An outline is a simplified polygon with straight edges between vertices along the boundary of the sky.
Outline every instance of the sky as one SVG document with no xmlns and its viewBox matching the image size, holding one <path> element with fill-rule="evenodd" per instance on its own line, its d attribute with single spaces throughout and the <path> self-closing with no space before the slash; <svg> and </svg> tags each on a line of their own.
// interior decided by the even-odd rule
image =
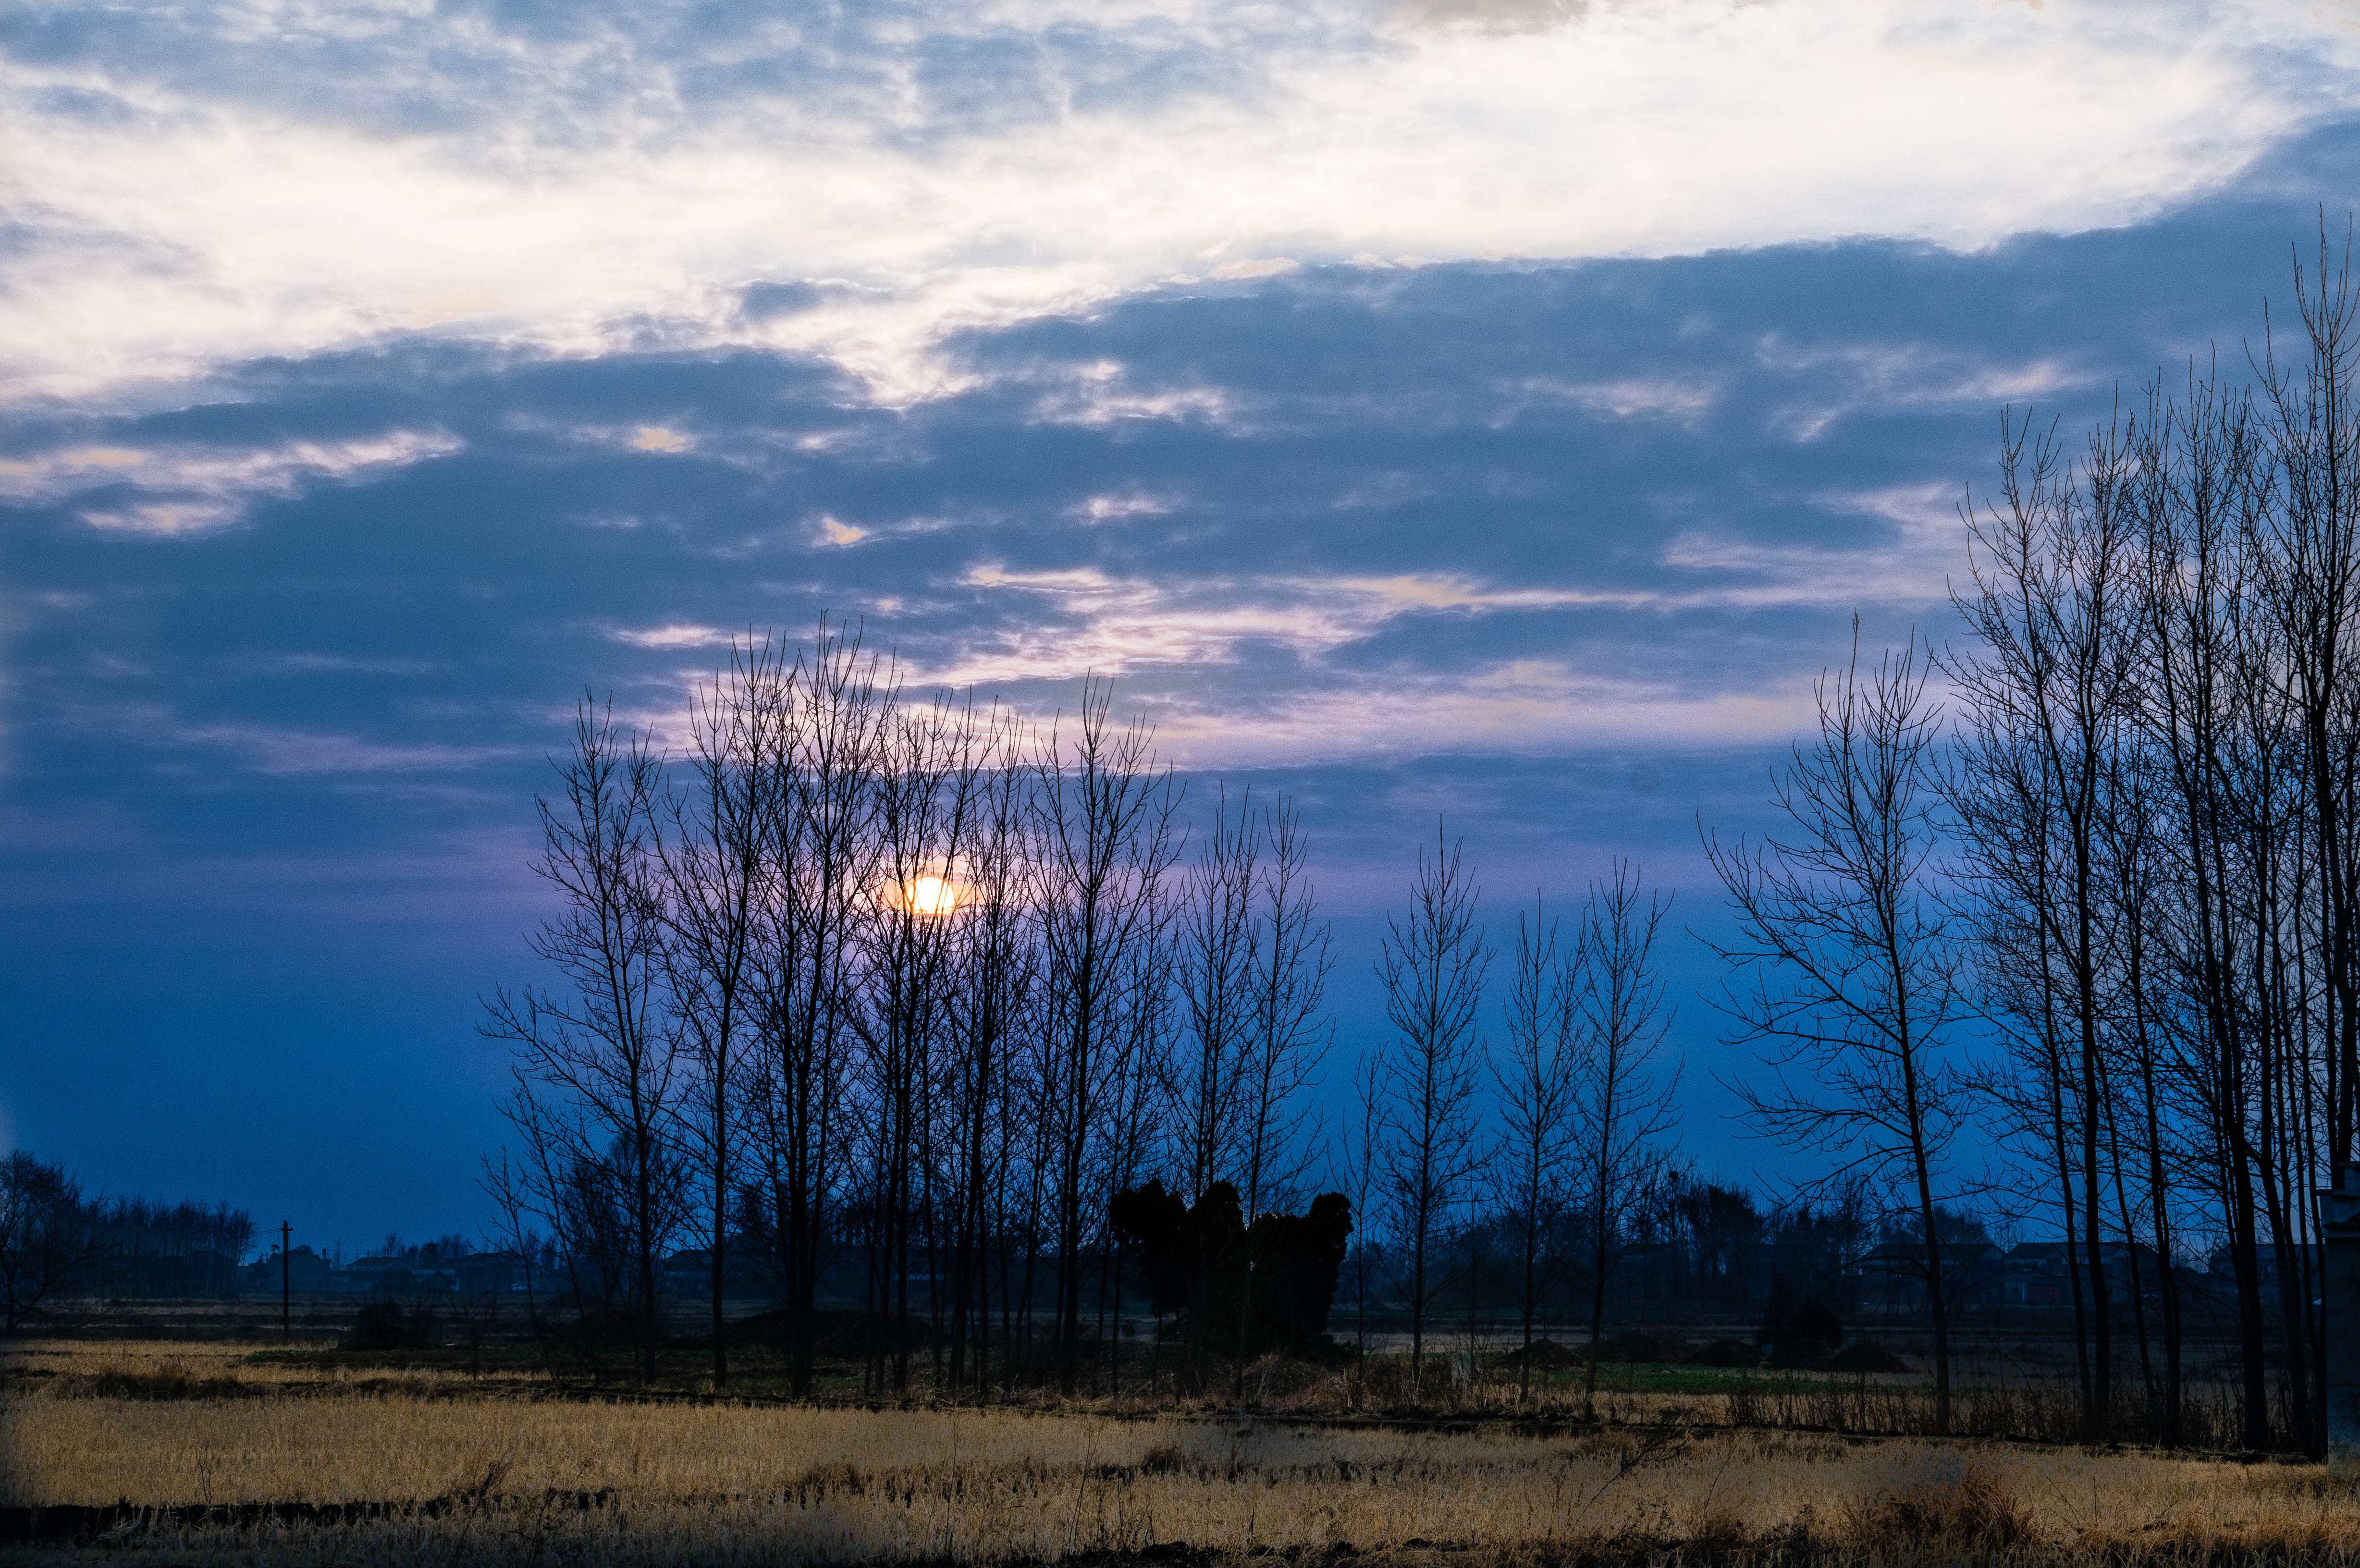
<svg viewBox="0 0 2360 1568">
<path fill-rule="evenodd" d="M 1965 503 L 1991 478 L 2005 409 L 2074 432 L 2198 359 L 2241 372 L 2323 221 L 2341 241 L 2360 175 L 2360 4 L 1943 0 L 1360 0 L 821 5 L 291 0 L 115 5 L 27 3 L 0 28 L 0 1142 L 67 1161 L 93 1190 L 227 1199 L 327 1247 L 475 1227 L 508 1061 L 475 1031 L 484 994 L 535 980 L 532 799 L 585 691 L 661 731 L 738 633 L 851 616 L 919 689 L 948 684 L 1046 718 L 1103 674 L 1205 801 L 1218 780 L 1297 798 L 1338 939 L 1336 1073 L 1382 1029 L 1371 960 L 1423 841 L 1463 835 L 1495 938 L 1535 896 L 1563 907 L 1619 855 L 1678 900 L 1667 951 L 1690 1096 L 1683 1149 L 1707 1172 L 1776 1177 L 1714 1077 L 1744 1070 L 1705 998 L 1724 917 L 1697 834 L 1762 828 L 1768 775 L 1850 638 L 1950 637 Z"/>
</svg>

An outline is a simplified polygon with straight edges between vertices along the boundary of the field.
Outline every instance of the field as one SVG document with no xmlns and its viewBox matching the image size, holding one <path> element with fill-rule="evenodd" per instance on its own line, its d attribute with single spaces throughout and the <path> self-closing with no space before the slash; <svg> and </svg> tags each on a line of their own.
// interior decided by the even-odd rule
<svg viewBox="0 0 2360 1568">
<path fill-rule="evenodd" d="M 0 1410 L 0 1488 L 16 1540 L 0 1561 L 160 1563 L 1224 1563 L 1259 1556 L 1419 1563 L 2058 1562 L 2360 1563 L 2360 1500 L 2315 1465 L 1722 1426 L 1721 1395 L 1623 1395 L 1622 1423 L 1581 1429 L 1496 1419 L 1414 1421 L 1052 1404 L 1024 1409 L 826 1408 L 566 1388 L 533 1373 L 365 1367 L 182 1342 L 48 1341 L 11 1350 Z"/>
</svg>

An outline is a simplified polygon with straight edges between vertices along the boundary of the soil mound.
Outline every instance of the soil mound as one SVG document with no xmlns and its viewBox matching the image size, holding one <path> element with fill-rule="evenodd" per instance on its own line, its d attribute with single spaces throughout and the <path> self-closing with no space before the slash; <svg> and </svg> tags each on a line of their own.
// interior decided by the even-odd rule
<svg viewBox="0 0 2360 1568">
<path fill-rule="evenodd" d="M 1596 1345 L 1596 1355 L 1601 1362 L 1648 1365 L 1674 1364 L 1683 1359 L 1690 1348 L 1687 1342 L 1669 1329 L 1651 1328 L 1622 1332 L 1606 1336 Z"/>
<path fill-rule="evenodd" d="M 1892 1349 L 1871 1341 L 1863 1340 L 1845 1348 L 1826 1359 L 1825 1369 L 1831 1371 L 1863 1373 L 1905 1373 L 1915 1370 L 1907 1360 Z"/>
</svg>

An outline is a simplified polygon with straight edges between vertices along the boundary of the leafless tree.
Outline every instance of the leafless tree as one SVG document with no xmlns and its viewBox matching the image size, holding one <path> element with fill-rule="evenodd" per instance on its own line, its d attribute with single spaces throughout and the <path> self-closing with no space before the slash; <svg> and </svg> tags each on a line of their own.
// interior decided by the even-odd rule
<svg viewBox="0 0 2360 1568">
<path fill-rule="evenodd" d="M 488 1001 L 484 1033 L 514 1046 L 517 1092 L 508 1114 L 540 1169 L 550 1173 L 553 1203 L 559 1171 L 597 1171 L 621 1216 L 630 1273 L 628 1295 L 643 1377 L 651 1374 L 659 1334 L 659 1263 L 676 1228 L 671 1133 L 681 1081 L 681 1043 L 663 996 L 667 928 L 651 823 L 662 792 L 658 760 L 643 737 L 617 729 L 610 715 L 585 698 L 578 709 L 571 751 L 554 764 L 563 786 L 559 799 L 537 800 L 545 848 L 533 868 L 561 894 L 564 907 L 532 938 L 533 952 L 563 977 L 565 989 L 500 990 Z"/>
<path fill-rule="evenodd" d="M 0 1160 L 0 1332 L 15 1334 L 78 1273 L 96 1263 L 104 1254 L 104 1241 L 82 1198 L 81 1188 L 60 1163 L 44 1161 L 19 1149 Z"/>
<path fill-rule="evenodd" d="M 954 973 L 947 1007 L 952 1051 L 941 1102 L 945 1124 L 940 1141 L 952 1175 L 950 1383 L 989 1392 L 994 1283 L 1002 1288 L 999 1309 L 1003 1323 L 1013 1326 L 1013 1307 L 1004 1292 L 1014 1269 L 1007 1247 L 1023 1227 L 1012 1209 L 1010 1181 L 1027 1136 L 1019 1117 L 1028 1040 L 1037 1038 L 1039 952 L 1026 867 L 1032 775 L 1023 735 L 1008 716 L 995 712 L 978 727 L 976 823 L 951 918 Z"/>
<path fill-rule="evenodd" d="M 749 696 L 759 724 L 774 728 L 769 748 L 781 785 L 771 796 L 764 847 L 770 888 L 754 950 L 758 1015 L 747 1098 L 752 1157 L 767 1207 L 789 1316 L 793 1388 L 807 1394 L 813 1372 L 815 1298 L 848 1151 L 846 1101 L 856 1062 L 860 938 L 882 880 L 883 848 L 876 820 L 897 689 L 855 632 L 823 623 L 811 646 L 783 672 L 772 666 Z"/>
<path fill-rule="evenodd" d="M 1491 952 L 1476 921 L 1477 887 L 1462 864 L 1460 846 L 1445 839 L 1439 828 L 1434 851 L 1420 850 L 1408 912 L 1390 917 L 1378 966 L 1395 1037 L 1383 1050 L 1382 1187 L 1397 1253 L 1395 1268 L 1411 1318 L 1413 1392 L 1421 1385 L 1427 1314 L 1448 1282 L 1446 1233 L 1465 1200 L 1477 1160 L 1477 1095 L 1485 1054 L 1479 1011 Z"/>
<path fill-rule="evenodd" d="M 729 668 L 692 695 L 685 786 L 666 798 L 653 843 L 662 875 L 662 904 L 668 927 L 661 953 L 664 980 L 693 1071 L 694 1087 L 682 1103 L 679 1133 L 703 1175 L 715 1388 L 727 1388 L 728 1376 L 725 1310 L 733 1201 L 741 1162 L 738 1138 L 744 1113 L 738 1097 L 756 1016 L 756 943 L 772 887 L 765 839 L 781 779 L 773 749 L 781 737 L 759 699 L 781 679 L 781 652 L 768 637 L 734 645 Z"/>
<path fill-rule="evenodd" d="M 1773 791 L 1790 833 L 1730 844 L 1708 834 L 1705 848 L 1734 906 L 1740 937 L 1715 951 L 1734 969 L 1723 999 L 1737 1040 L 1755 1044 L 1768 1077 L 1731 1083 L 1761 1132 L 1794 1147 L 1832 1153 L 1835 1179 L 1860 1173 L 1903 1186 L 1921 1239 L 1933 1334 L 1938 1430 L 1950 1426 L 1951 1385 L 1937 1192 L 1961 1110 L 1957 1077 L 1942 1058 L 1945 1038 L 1961 1011 L 1956 944 L 1941 907 L 1923 884 L 1928 863 L 1939 846 L 1937 723 L 1915 644 L 1863 670 L 1855 626 L 1852 660 L 1818 681 L 1818 737 L 1796 746 Z"/>
<path fill-rule="evenodd" d="M 1492 1063 L 1502 1128 L 1499 1153 L 1493 1167 L 1493 1195 L 1507 1218 L 1517 1256 L 1522 1349 L 1518 1385 L 1519 1401 L 1528 1396 L 1535 1325 L 1564 1261 L 1554 1243 L 1564 1214 L 1568 1167 L 1576 1153 L 1569 1140 L 1574 1095 L 1574 1030 L 1579 953 L 1560 949 L 1558 921 L 1545 915 L 1537 895 L 1530 917 L 1520 914 L 1508 994 L 1503 1001 L 1504 1047 Z"/>
<path fill-rule="evenodd" d="M 942 696 L 928 703 L 901 702 L 886 729 L 875 821 L 882 854 L 858 948 L 863 1003 L 850 1015 L 863 1047 L 869 1226 L 869 1287 L 873 1308 L 904 1326 L 912 1320 L 911 1285 L 921 1245 L 932 1245 L 937 1126 L 934 1095 L 946 1047 L 959 871 L 982 802 L 980 757 L 970 710 Z M 872 1341 L 870 1378 L 880 1390 L 889 1373 L 894 1393 L 907 1392 L 909 1334 L 900 1328 Z"/>
<path fill-rule="evenodd" d="M 1330 1179 L 1351 1205 L 1357 1230 L 1345 1258 L 1343 1281 L 1349 1289 L 1354 1317 L 1355 1354 L 1352 1373 L 1353 1396 L 1356 1405 L 1366 1391 L 1369 1321 L 1382 1271 L 1382 1250 L 1376 1228 L 1367 1221 L 1383 1188 L 1387 1090 L 1386 1054 L 1380 1051 L 1364 1053 L 1355 1065 L 1349 1106 L 1329 1155 Z"/>
<path fill-rule="evenodd" d="M 1142 720 L 1118 729 L 1110 721 L 1111 687 L 1089 681 L 1071 727 L 1052 726 L 1036 752 L 1032 871 L 1044 963 L 1043 1110 L 1050 1118 L 1046 1149 L 1057 1296 L 1054 1319 L 1057 1346 L 1070 1379 L 1081 1337 L 1084 1249 L 1105 1209 L 1092 1179 L 1106 1171 L 1098 1148 L 1122 1048 L 1142 1009 L 1161 1009 L 1163 998 L 1142 990 L 1143 981 L 1166 979 L 1163 964 L 1144 963 L 1149 952 L 1167 939 L 1166 877 L 1179 850 L 1175 823 L 1182 787 L 1153 752 L 1152 731 Z"/>
<path fill-rule="evenodd" d="M 1255 936 L 1254 908 L 1258 844 L 1251 829 L 1250 794 L 1232 814 L 1224 792 L 1217 795 L 1211 824 L 1181 885 L 1177 915 L 1178 976 L 1186 1046 L 1175 1055 L 1170 1094 L 1175 1109 L 1176 1159 L 1187 1199 L 1194 1203 L 1215 1181 L 1229 1177 L 1238 1153 L 1243 1056 L 1247 1048 Z"/>
<path fill-rule="evenodd" d="M 1325 1008 L 1326 984 L 1332 964 L 1329 927 L 1318 916 L 1316 894 L 1308 871 L 1308 843 L 1295 805 L 1282 795 L 1260 817 L 1261 854 L 1256 857 L 1244 1026 L 1238 1064 L 1238 1183 L 1247 1225 L 1282 1201 L 1293 1203 L 1317 1138 L 1306 1128 L 1308 1095 L 1333 1037 Z M 1252 1308 L 1251 1271 L 1240 1294 L 1240 1344 L 1249 1339 Z M 1236 1392 L 1242 1395 L 1243 1360 L 1240 1360 Z"/>
<path fill-rule="evenodd" d="M 1593 1418 L 1600 1341 L 1611 1281 L 1626 1237 L 1659 1198 L 1670 1152 L 1665 1141 L 1677 1122 L 1678 1067 L 1662 1060 L 1671 1021 L 1654 948 L 1671 899 L 1644 891 L 1634 865 L 1617 858 L 1606 880 L 1592 883 L 1581 916 L 1576 974 L 1568 989 L 1573 1010 L 1567 1114 L 1578 1212 L 1587 1231 L 1591 1352 L 1585 1378 L 1585 1420 Z"/>
<path fill-rule="evenodd" d="M 2062 464 L 2052 442 L 2004 432 L 2000 500 L 1969 516 L 1972 587 L 1954 595 L 1974 639 L 1968 652 L 1950 663 L 1974 747 L 2026 768 L 2054 842 L 2043 850 L 2047 900 L 2030 913 L 2059 971 L 2058 1003 L 2070 1033 L 2064 1064 L 2073 1080 L 2054 1097 L 2075 1107 L 2091 1349 L 2091 1378 L 2084 1413 L 2092 1438 L 2103 1440 L 2114 1418 L 2113 1326 L 2102 1236 L 2110 975 L 2108 893 L 2114 876 L 2103 857 L 2110 765 L 2136 715 L 2141 654 L 2136 584 L 2140 569 L 2136 432 L 2117 422 L 2093 430 L 2078 469 Z M 1961 806 L 1971 828 L 1983 812 L 1970 794 Z"/>
</svg>

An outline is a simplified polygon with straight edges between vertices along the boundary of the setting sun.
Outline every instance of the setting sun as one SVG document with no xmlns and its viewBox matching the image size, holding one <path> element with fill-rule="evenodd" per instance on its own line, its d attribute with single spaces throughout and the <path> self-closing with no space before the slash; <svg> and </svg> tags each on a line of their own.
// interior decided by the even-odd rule
<svg viewBox="0 0 2360 1568">
<path fill-rule="evenodd" d="M 930 876 L 919 878 L 909 887 L 908 904 L 912 912 L 922 916 L 946 916 L 953 912 L 958 901 L 959 891 L 956 885 L 942 877 Z"/>
</svg>

